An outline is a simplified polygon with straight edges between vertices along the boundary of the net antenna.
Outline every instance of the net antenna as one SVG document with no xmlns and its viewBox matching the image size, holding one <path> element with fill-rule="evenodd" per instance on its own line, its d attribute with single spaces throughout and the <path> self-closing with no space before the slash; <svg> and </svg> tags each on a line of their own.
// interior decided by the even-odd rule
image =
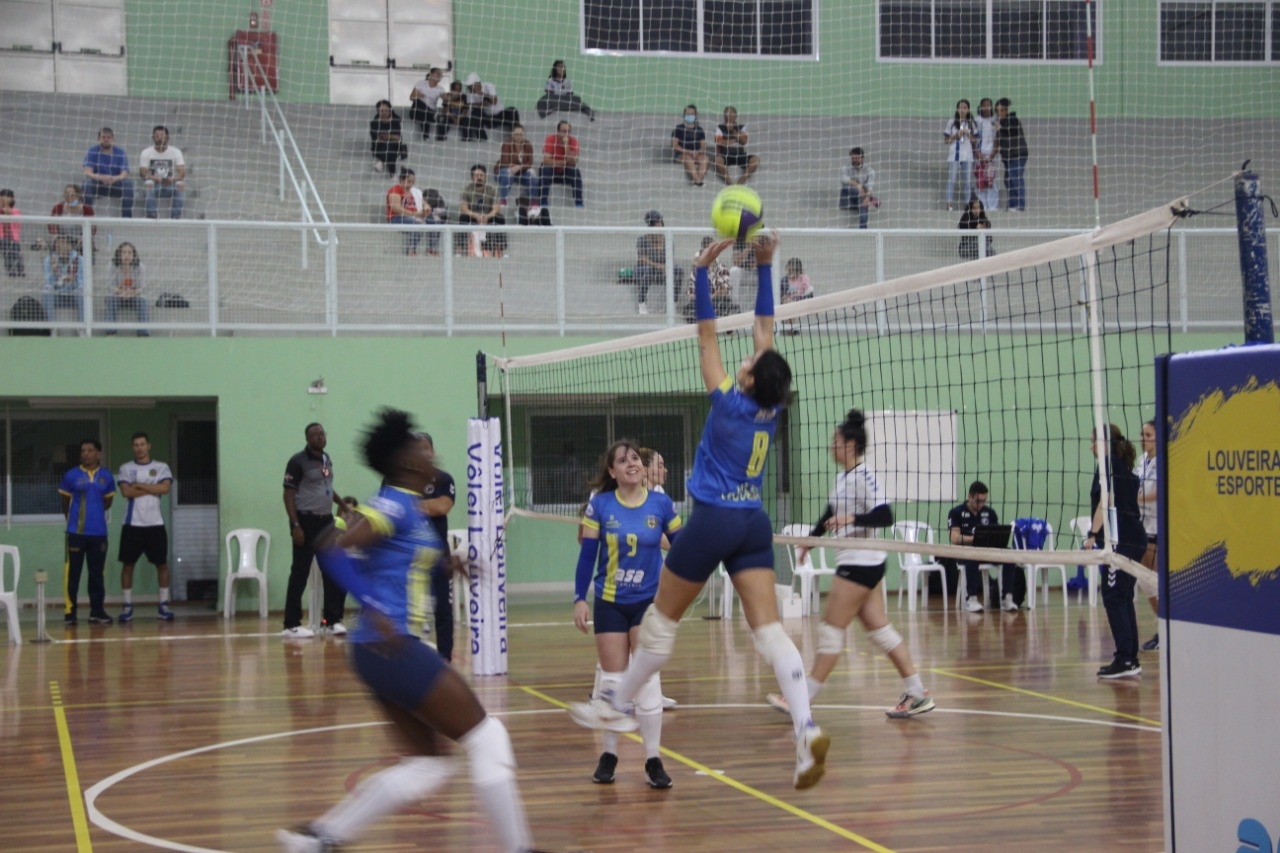
<svg viewBox="0 0 1280 853">
<path fill-rule="evenodd" d="M 831 431 L 851 407 L 873 414 L 867 459 L 883 481 L 895 483 L 890 498 L 898 518 L 918 518 L 938 528 L 971 479 L 984 479 L 1003 518 L 1034 517 L 1049 520 L 1061 543 L 1070 543 L 1070 521 L 1089 512 L 1089 484 L 1097 463 L 1086 447 L 1089 433 L 1113 422 L 1136 430 L 1154 408 L 1153 358 L 1170 350 L 1169 257 L 1172 227 L 1188 208 L 1184 198 L 1087 233 L 778 307 L 779 349 L 792 365 L 797 399 L 781 424 L 767 471 L 766 505 L 777 528 L 821 514 L 833 474 L 828 449 Z M 495 358 L 507 432 L 511 514 L 575 524 L 588 491 L 586 479 L 598 454 L 613 440 L 627 436 L 663 453 L 670 473 L 665 489 L 679 505 L 686 501 L 684 486 L 708 404 L 697 365 L 696 327 L 688 326 L 534 355 Z M 1106 521 L 1103 550 L 1058 546 L 1037 556 L 1037 563 L 1115 565 L 1141 577 L 1147 570 L 1113 552 L 1114 523 Z M 734 365 L 750 353 L 752 315 L 744 312 L 717 321 L 725 364 Z M 1008 561 L 1008 551 L 883 540 L 883 550 L 997 562 Z M 955 429 L 894 430 L 906 415 L 920 423 L 942 412 Z M 831 539 L 778 536 L 777 544 L 831 546 Z M 1103 479 L 1103 503 L 1109 505 L 1109 484 Z M 1083 293 L 1085 322 L 1076 314 Z"/>
</svg>

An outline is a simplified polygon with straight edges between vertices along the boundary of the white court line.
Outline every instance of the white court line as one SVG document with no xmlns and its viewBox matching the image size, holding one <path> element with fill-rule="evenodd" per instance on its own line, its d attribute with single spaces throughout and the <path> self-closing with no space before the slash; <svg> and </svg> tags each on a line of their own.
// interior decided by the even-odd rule
<svg viewBox="0 0 1280 853">
<path fill-rule="evenodd" d="M 388 725 L 388 721 L 380 720 L 281 732 L 219 743 L 158 757 L 115 773 L 87 789 L 84 794 L 88 817 L 93 824 L 113 834 L 140 844 L 181 853 L 235 853 L 230 851 L 199 847 L 159 838 L 135 831 L 109 818 L 96 807 L 96 799 L 116 784 L 148 769 L 181 759 L 226 748 L 258 743 L 295 736 Z M 1102 726 L 1158 733 L 1161 728 L 1127 723 L 1050 715 L 953 708 L 935 708 L 930 714 L 959 714 L 1028 719 Z M 759 703 L 726 703 L 722 704 L 680 704 L 676 710 L 772 709 L 767 705 Z M 560 707 L 517 711 L 493 712 L 498 717 L 531 716 L 549 714 L 565 714 Z M 848 705 L 824 705 L 812 706 L 824 710 L 846 710 L 884 712 L 883 706 Z"/>
<path fill-rule="evenodd" d="M 53 645 L 64 645 L 102 643 L 160 642 L 196 640 L 215 640 L 275 638 L 285 640 L 278 631 L 265 632 L 181 635 L 165 635 L 94 637 L 67 639 L 52 639 Z M 571 620 L 565 621 L 530 623 L 509 623 L 507 628 L 512 629 L 559 627 L 570 627 L 575 624 Z M 326 636 L 318 633 L 314 638 L 289 639 L 289 642 L 301 645 L 309 639 L 313 639 L 323 642 Z M 464 621 L 456 624 L 466 625 L 470 623 Z"/>
</svg>

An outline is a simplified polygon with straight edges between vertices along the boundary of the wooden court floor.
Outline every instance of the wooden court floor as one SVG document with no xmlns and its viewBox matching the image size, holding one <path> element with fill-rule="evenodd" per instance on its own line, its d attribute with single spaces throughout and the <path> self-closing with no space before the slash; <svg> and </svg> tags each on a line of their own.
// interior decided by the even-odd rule
<svg viewBox="0 0 1280 853">
<path fill-rule="evenodd" d="M 510 676 L 473 679 L 480 698 L 510 728 L 520 766 L 520 782 L 538 847 L 553 851 L 1128 851 L 1152 853 L 1163 849 L 1158 656 L 1144 654 L 1142 678 L 1103 683 L 1093 673 L 1111 654 L 1103 609 L 1060 602 L 1019 614 L 891 611 L 938 703 L 937 710 L 908 721 L 890 721 L 882 713 L 901 692 L 895 672 L 854 627 L 848 652 L 816 704 L 816 716 L 834 737 L 826 779 L 804 793 L 791 789 L 793 755 L 787 719 L 762 703 L 776 682 L 754 652 L 743 621 L 704 621 L 702 607 L 683 622 L 674 658 L 663 676 L 664 693 L 680 704 L 664 715 L 664 762 L 676 785 L 654 791 L 644 783 L 642 748 L 624 736 L 616 784 L 601 787 L 589 781 L 599 751 L 595 735 L 572 724 L 560 705 L 587 697 L 594 669 L 593 642 L 572 628 L 570 605 L 540 597 L 510 602 Z M 346 666 L 342 640 L 281 641 L 278 617 L 238 616 L 232 623 L 193 609 L 167 625 L 143 618 L 129 626 L 56 628 L 54 644 L 7 646 L 0 672 L 0 851 L 273 851 L 272 831 L 316 816 L 393 755 L 386 728 Z M 443 794 L 375 826 L 356 851 L 486 851 L 494 848 L 462 766 Z M 814 649 L 816 620 L 787 621 L 808 663 Z M 1150 612 L 1139 611 L 1144 633 L 1155 630 Z M 471 673 L 465 651 L 459 669 Z"/>
</svg>

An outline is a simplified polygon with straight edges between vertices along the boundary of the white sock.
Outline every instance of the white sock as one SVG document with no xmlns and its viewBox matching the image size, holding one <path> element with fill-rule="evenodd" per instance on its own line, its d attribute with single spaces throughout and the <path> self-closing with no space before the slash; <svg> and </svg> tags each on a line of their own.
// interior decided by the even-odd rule
<svg viewBox="0 0 1280 853">
<path fill-rule="evenodd" d="M 162 604 L 170 602 L 170 590 L 167 588 L 163 588 L 159 590 L 159 600 Z"/>
<path fill-rule="evenodd" d="M 774 673 L 784 696 L 787 700 L 796 734 L 802 733 L 805 727 L 813 723 L 807 681 L 805 677 L 803 660 L 797 648 L 791 643 L 790 651 L 784 651 L 776 656 L 773 662 Z"/>
<path fill-rule="evenodd" d="M 616 692 L 619 684 L 623 678 L 624 672 L 604 672 L 601 667 L 597 666 L 597 676 L 594 697 L 600 698 L 607 689 Z M 618 733 L 614 732 L 604 731 L 601 735 L 603 751 L 617 755 L 619 742 Z"/>
<path fill-rule="evenodd" d="M 660 756 L 661 731 L 662 727 L 662 714 L 644 715 L 637 714 L 636 719 L 639 732 L 642 738 L 647 758 L 656 758 Z"/>
<path fill-rule="evenodd" d="M 132 589 L 123 589 L 122 592 L 123 602 L 126 607 L 132 606 Z"/>
<path fill-rule="evenodd" d="M 516 763 L 509 736 L 504 726 L 497 720 L 490 716 L 460 739 L 460 744 L 467 750 L 472 778 L 478 800 L 501 840 L 502 850 L 511 853 L 522 853 L 532 847 L 531 835 L 515 777 Z"/>
<path fill-rule="evenodd" d="M 916 698 L 922 698 L 926 692 L 921 679 L 918 673 L 916 673 L 903 679 L 906 692 Z"/>
<path fill-rule="evenodd" d="M 814 699 L 819 692 L 823 689 L 824 683 L 817 680 L 809 676 L 806 680 L 808 695 L 810 700 Z"/>
<path fill-rule="evenodd" d="M 362 781 L 356 789 L 312 824 L 312 829 L 319 834 L 347 843 L 357 839 L 363 830 L 375 821 L 425 797 L 445 783 L 453 770 L 452 764 L 446 759 L 435 757 L 403 758 L 399 763 Z"/>
</svg>

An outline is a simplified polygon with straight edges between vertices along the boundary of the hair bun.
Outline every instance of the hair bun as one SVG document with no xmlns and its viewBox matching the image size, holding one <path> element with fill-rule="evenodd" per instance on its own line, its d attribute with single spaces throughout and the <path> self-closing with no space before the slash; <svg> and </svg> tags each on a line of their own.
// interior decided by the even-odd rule
<svg viewBox="0 0 1280 853">
<path fill-rule="evenodd" d="M 846 423 L 852 426 L 859 427 L 865 425 L 865 416 L 862 411 L 856 408 L 854 408 L 849 410 L 846 416 Z"/>
</svg>

